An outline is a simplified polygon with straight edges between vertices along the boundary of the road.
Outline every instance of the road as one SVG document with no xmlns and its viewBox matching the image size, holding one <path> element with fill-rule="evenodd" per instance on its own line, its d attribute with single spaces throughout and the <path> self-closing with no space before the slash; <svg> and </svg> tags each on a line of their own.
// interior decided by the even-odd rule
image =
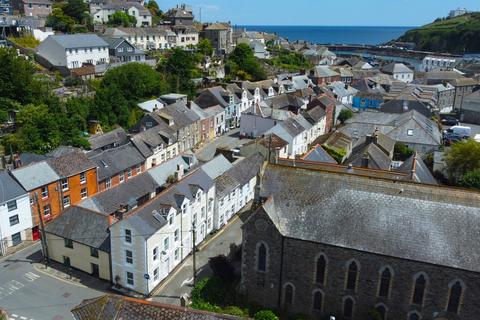
<svg viewBox="0 0 480 320">
<path fill-rule="evenodd" d="M 214 140 L 206 144 L 197 151 L 195 153 L 197 157 L 200 161 L 207 162 L 213 159 L 217 148 L 222 148 L 230 150 L 245 144 L 253 140 L 248 139 L 239 139 L 239 129 L 231 130 L 223 135 L 214 139 Z"/>
<path fill-rule="evenodd" d="M 197 279 L 202 279 L 203 277 L 211 275 L 212 272 L 208 265 L 208 258 L 223 254 L 228 255 L 230 251 L 230 245 L 233 243 L 237 245 L 241 244 L 242 236 L 241 227 L 243 223 L 240 218 L 236 218 L 205 245 L 196 255 L 196 263 L 198 271 L 197 275 Z M 170 276 L 163 286 L 154 293 L 151 299 L 154 301 L 176 305 L 180 305 L 180 297 L 186 293 L 190 293 L 193 287 L 193 270 L 192 257 L 190 256 L 185 261 L 178 271 Z"/>
<path fill-rule="evenodd" d="M 3 270 L 0 274 L 0 307 L 4 308 L 9 314 L 9 319 L 20 320 L 58 320 L 73 319 L 70 310 L 84 299 L 93 298 L 102 295 L 102 292 L 57 279 L 50 276 L 35 269 L 33 263 L 38 262 L 41 258 L 41 253 L 40 244 L 38 243 L 16 254 L 0 259 L 0 269 Z"/>
</svg>

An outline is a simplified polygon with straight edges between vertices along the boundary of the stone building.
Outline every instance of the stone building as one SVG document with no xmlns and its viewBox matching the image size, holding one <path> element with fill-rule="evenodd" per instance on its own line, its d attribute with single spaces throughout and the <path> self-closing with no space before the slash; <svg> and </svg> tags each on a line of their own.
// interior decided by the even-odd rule
<svg viewBox="0 0 480 320">
<path fill-rule="evenodd" d="M 383 319 L 393 320 L 446 319 L 478 320 L 480 285 L 478 226 L 480 194 L 461 190 L 357 176 L 349 173 L 335 174 L 307 169 L 270 165 L 265 170 L 257 199 L 263 202 L 243 225 L 242 289 L 249 300 L 267 308 L 278 309 L 287 314 L 302 314 L 317 319 L 334 315 L 337 319 L 367 319 L 368 314 L 374 308 Z"/>
</svg>

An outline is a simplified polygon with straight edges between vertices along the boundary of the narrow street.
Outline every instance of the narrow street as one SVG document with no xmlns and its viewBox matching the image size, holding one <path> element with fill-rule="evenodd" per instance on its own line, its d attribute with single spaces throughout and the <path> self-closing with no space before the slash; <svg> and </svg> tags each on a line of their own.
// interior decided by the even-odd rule
<svg viewBox="0 0 480 320">
<path fill-rule="evenodd" d="M 221 233 L 217 234 L 203 247 L 196 253 L 197 277 L 198 280 L 206 276 L 210 276 L 212 272 L 208 264 L 209 258 L 223 254 L 228 255 L 230 251 L 230 244 L 240 245 L 242 240 L 242 234 L 241 227 L 243 223 L 242 219 L 235 217 L 230 224 L 225 227 Z M 189 256 L 178 270 L 168 278 L 160 288 L 152 294 L 152 300 L 154 301 L 176 305 L 180 305 L 180 297 L 186 293 L 189 295 L 193 287 L 193 269 L 192 256 Z"/>
<path fill-rule="evenodd" d="M 40 243 L 36 243 L 20 252 L 8 257 L 0 259 L 0 267 L 3 271 L 0 274 L 0 307 L 4 308 L 9 314 L 9 320 L 58 320 L 73 319 L 70 310 L 84 299 L 93 298 L 102 295 L 102 292 L 82 286 L 77 285 L 50 276 L 34 268 L 34 263 L 41 259 L 41 252 Z"/>
</svg>

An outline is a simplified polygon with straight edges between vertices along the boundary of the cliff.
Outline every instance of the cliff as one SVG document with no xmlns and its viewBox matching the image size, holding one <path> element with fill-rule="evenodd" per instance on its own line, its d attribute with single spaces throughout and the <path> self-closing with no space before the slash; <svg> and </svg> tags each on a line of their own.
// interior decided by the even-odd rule
<svg viewBox="0 0 480 320">
<path fill-rule="evenodd" d="M 439 52 L 446 52 L 459 54 L 468 53 L 480 53 L 480 12 L 476 12 L 453 18 L 438 19 L 434 22 L 418 28 L 410 30 L 397 40 L 403 42 L 412 42 L 416 44 L 416 50 Z"/>
</svg>

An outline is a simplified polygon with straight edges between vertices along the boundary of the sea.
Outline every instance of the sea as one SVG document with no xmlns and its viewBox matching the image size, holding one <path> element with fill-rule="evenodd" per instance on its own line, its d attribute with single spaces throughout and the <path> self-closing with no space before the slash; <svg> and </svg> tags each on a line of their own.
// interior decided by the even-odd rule
<svg viewBox="0 0 480 320">
<path fill-rule="evenodd" d="M 321 44 L 374 45 L 379 45 L 395 39 L 401 36 L 407 31 L 416 27 L 400 27 L 364 26 L 259 26 L 250 25 L 248 26 L 236 26 L 236 28 L 244 28 L 248 31 L 259 31 L 276 34 L 281 37 L 288 39 L 289 41 L 304 40 L 314 43 Z"/>
</svg>

